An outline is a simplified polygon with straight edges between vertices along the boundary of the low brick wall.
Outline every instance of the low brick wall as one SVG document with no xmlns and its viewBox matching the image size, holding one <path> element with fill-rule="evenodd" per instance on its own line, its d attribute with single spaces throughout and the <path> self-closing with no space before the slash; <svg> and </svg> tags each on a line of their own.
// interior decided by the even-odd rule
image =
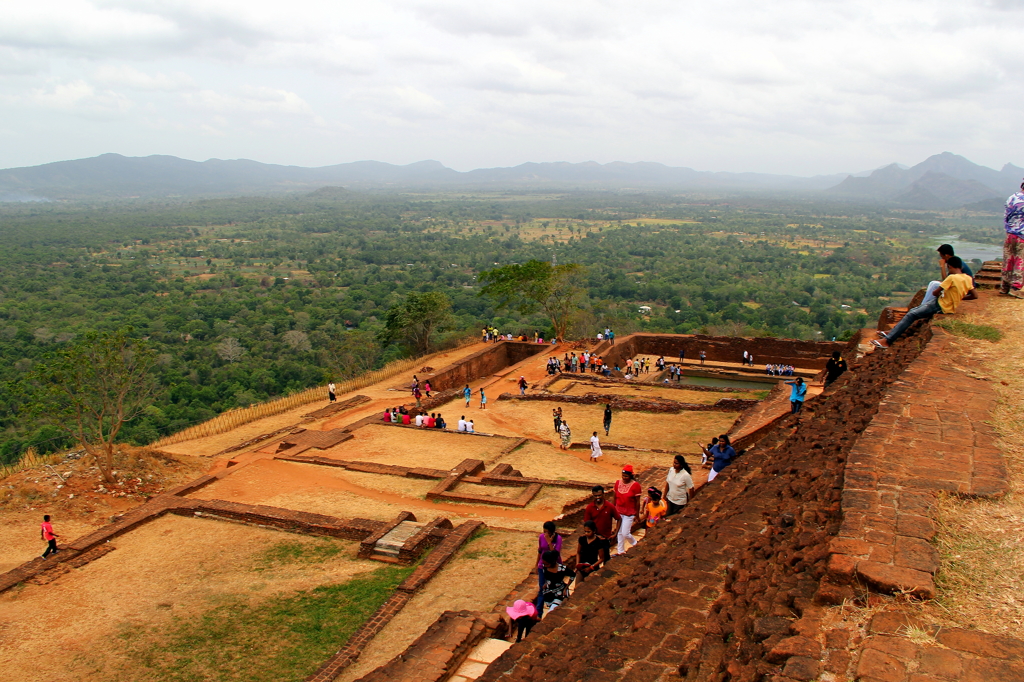
<svg viewBox="0 0 1024 682">
<path fill-rule="evenodd" d="M 614 409 L 619 410 L 677 414 L 684 411 L 741 411 L 758 404 L 757 400 L 726 398 L 720 400 L 713 404 L 702 404 L 686 403 L 658 397 L 638 398 L 630 396 L 589 393 L 582 395 L 570 395 L 546 393 L 521 395 L 508 393 L 499 394 L 498 400 L 530 401 L 545 401 L 574 404 L 609 404 Z"/>
<path fill-rule="evenodd" d="M 753 354 L 758 364 L 791 364 L 800 368 L 822 369 L 833 351 L 847 352 L 849 345 L 845 342 L 818 342 L 764 337 L 750 338 L 700 335 L 655 334 L 637 333 L 618 340 L 602 354 L 609 367 L 641 354 L 663 356 L 668 360 L 678 359 L 680 350 L 685 350 L 687 360 L 695 360 L 703 349 L 708 361 L 741 363 L 744 349 Z"/>
<path fill-rule="evenodd" d="M 391 596 L 356 633 L 351 636 L 347 643 L 315 672 L 306 678 L 306 682 L 329 682 L 335 679 L 343 670 L 356 661 L 363 650 L 369 643 L 427 582 L 440 572 L 461 546 L 479 529 L 485 525 L 477 520 L 463 523 L 449 534 L 427 557 L 423 563 L 406 580 L 402 582 Z"/>
<path fill-rule="evenodd" d="M 475 380 L 489 376 L 503 369 L 549 349 L 548 345 L 523 342 L 502 341 L 488 346 L 484 349 L 463 358 L 457 362 L 444 367 L 432 373 L 420 377 L 421 381 L 429 379 L 433 390 L 445 392 L 450 389 L 460 390 L 467 384 Z"/>
</svg>

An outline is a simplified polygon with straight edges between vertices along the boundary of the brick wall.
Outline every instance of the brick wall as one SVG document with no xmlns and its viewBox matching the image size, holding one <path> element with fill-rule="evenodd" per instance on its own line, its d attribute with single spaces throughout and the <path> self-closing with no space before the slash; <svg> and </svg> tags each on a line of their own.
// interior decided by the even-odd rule
<svg viewBox="0 0 1024 682">
<path fill-rule="evenodd" d="M 702 335 L 650 334 L 634 334 L 617 340 L 603 355 L 607 364 L 613 366 L 639 354 L 652 355 L 664 355 L 667 360 L 678 359 L 680 349 L 685 349 L 687 361 L 695 361 L 702 349 L 710 362 L 741 362 L 744 350 L 753 354 L 757 364 L 775 363 L 790 364 L 803 368 L 822 369 L 833 351 L 846 352 L 849 344 L 845 342 L 819 342 L 761 337 L 757 338 L 725 337 Z"/>
<path fill-rule="evenodd" d="M 508 366 L 516 364 L 535 354 L 548 350 L 548 345 L 506 341 L 493 344 L 454 363 L 421 378 L 430 380 L 431 386 L 435 391 L 457 390 L 477 379 L 489 376 Z"/>
<path fill-rule="evenodd" d="M 684 411 L 740 411 L 758 404 L 758 400 L 728 398 L 724 398 L 713 404 L 702 404 L 686 403 L 658 397 L 641 398 L 629 396 L 592 393 L 581 395 L 571 395 L 544 393 L 523 395 L 504 393 L 498 396 L 498 400 L 543 401 L 576 404 L 610 404 L 612 408 L 620 410 L 678 414 Z"/>
</svg>

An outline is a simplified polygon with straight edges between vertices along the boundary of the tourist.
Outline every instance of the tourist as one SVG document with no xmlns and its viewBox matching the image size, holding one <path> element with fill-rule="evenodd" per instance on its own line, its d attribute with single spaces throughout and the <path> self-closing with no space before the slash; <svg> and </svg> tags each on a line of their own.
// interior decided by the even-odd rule
<svg viewBox="0 0 1024 682">
<path fill-rule="evenodd" d="M 609 544 L 607 540 L 598 536 L 595 521 L 585 521 L 583 525 L 583 531 L 578 540 L 575 568 L 577 580 L 582 581 L 590 574 L 601 566 L 609 557 Z"/>
<path fill-rule="evenodd" d="M 436 424 L 436 419 L 434 413 L 430 413 L 429 417 L 425 421 L 424 426 L 427 428 L 435 428 Z"/>
<path fill-rule="evenodd" d="M 750 367 L 754 367 L 754 357 L 751 353 L 748 357 L 748 363 Z"/>
<path fill-rule="evenodd" d="M 603 425 L 607 437 L 609 434 L 610 428 L 612 421 L 612 412 L 609 402 L 605 407 L 603 415 Z"/>
<path fill-rule="evenodd" d="M 770 364 L 766 364 L 765 369 L 765 371 L 766 375 L 771 376 L 772 374 L 772 365 Z"/>
<path fill-rule="evenodd" d="M 428 400 L 431 396 L 431 386 L 429 380 L 425 380 L 424 385 L 424 392 Z"/>
<path fill-rule="evenodd" d="M 642 490 L 639 484 L 634 479 L 634 471 L 632 465 L 627 464 L 623 468 L 620 480 L 616 481 L 614 486 L 615 506 L 621 518 L 617 539 L 617 554 L 625 554 L 627 541 L 633 545 L 637 545 L 637 540 L 631 533 L 632 525 L 639 511 L 638 505 Z"/>
<path fill-rule="evenodd" d="M 485 329 L 482 329 L 482 336 L 481 341 L 485 344 L 488 340 L 489 333 L 487 328 L 483 328 Z"/>
<path fill-rule="evenodd" d="M 43 559 L 47 559 L 49 555 L 53 554 L 55 556 L 59 551 L 57 545 L 58 534 L 53 531 L 50 515 L 44 515 L 40 529 L 41 535 L 41 539 L 47 543 L 47 547 L 41 557 Z"/>
<path fill-rule="evenodd" d="M 571 442 L 571 431 L 566 421 L 562 420 L 559 432 L 560 434 L 560 449 L 567 450 L 569 449 Z"/>
<path fill-rule="evenodd" d="M 743 358 L 742 365 L 746 367 L 748 360 L 748 353 L 745 349 L 743 352 Z"/>
<path fill-rule="evenodd" d="M 392 421 L 391 412 L 389 409 L 385 409 L 383 420 L 385 423 L 389 423 Z"/>
<path fill-rule="evenodd" d="M 475 425 L 472 419 L 471 419 L 467 421 L 466 428 L 467 433 L 475 433 Z"/>
<path fill-rule="evenodd" d="M 800 412 L 806 397 L 807 387 L 802 378 L 798 377 L 793 381 L 786 381 L 785 384 L 792 386 L 790 398 L 791 406 L 791 414 L 796 414 Z"/>
<path fill-rule="evenodd" d="M 527 387 L 528 389 L 528 384 L 524 376 L 521 375 L 518 384 L 520 390 L 520 394 L 525 396 L 526 392 Z"/>
<path fill-rule="evenodd" d="M 1021 191 L 1015 193 L 1008 198 L 1005 205 L 1004 220 L 1004 227 L 1006 234 L 1003 249 L 1003 261 L 1000 288 L 1000 293 L 1018 298 L 1024 298 L 1024 183 L 1021 183 Z"/>
<path fill-rule="evenodd" d="M 336 400 L 336 387 L 332 380 L 328 384 L 328 390 L 329 402 L 334 403 Z"/>
<path fill-rule="evenodd" d="M 663 495 L 668 507 L 667 515 L 674 515 L 680 512 L 690 499 L 690 492 L 694 487 L 691 470 L 682 454 L 675 454 L 672 466 L 668 469 Z"/>
<path fill-rule="evenodd" d="M 480 400 L 480 409 L 486 409 L 487 399 L 483 387 L 479 388 Z"/>
<path fill-rule="evenodd" d="M 509 636 L 513 627 L 516 633 L 516 643 L 521 642 L 524 637 L 528 635 L 534 624 L 538 621 L 537 610 L 534 604 L 523 600 L 516 600 L 512 606 L 506 607 L 506 612 L 511 622 Z"/>
<path fill-rule="evenodd" d="M 621 523 L 621 516 L 613 504 L 605 500 L 605 492 L 603 486 L 596 485 L 592 487 L 592 499 L 584 511 L 584 522 L 594 522 L 596 529 L 596 535 L 608 542 L 615 536 Z"/>
<path fill-rule="evenodd" d="M 702 445 L 698 442 L 697 445 L 701 449 L 702 453 L 702 466 L 710 466 L 708 463 L 709 456 L 708 455 L 709 451 L 719 442 L 717 437 L 713 437 L 711 441 L 706 447 Z"/>
<path fill-rule="evenodd" d="M 472 392 L 468 383 L 463 390 L 463 396 L 465 400 L 465 406 L 468 408 L 470 404 Z"/>
<path fill-rule="evenodd" d="M 447 425 L 440 413 L 437 413 L 435 423 L 435 428 L 441 429 L 445 429 Z"/>
<path fill-rule="evenodd" d="M 460 417 L 460 418 L 457 424 L 457 432 L 464 433 L 467 429 L 467 422 L 464 415 Z"/>
<path fill-rule="evenodd" d="M 415 418 L 415 426 L 418 427 L 422 427 L 423 425 L 424 419 L 424 415 L 420 414 L 417 414 Z"/>
<path fill-rule="evenodd" d="M 660 356 L 656 362 L 656 369 L 660 372 L 665 370 L 666 362 L 664 356 Z"/>
<path fill-rule="evenodd" d="M 542 569 L 540 573 L 541 588 L 537 600 L 538 610 L 543 617 L 545 604 L 548 608 L 548 612 L 555 609 L 563 603 L 569 596 L 569 587 L 574 577 L 574 573 L 570 571 L 560 562 L 560 558 L 557 552 L 551 551 L 545 553 L 542 558 Z"/>
<path fill-rule="evenodd" d="M 560 407 L 552 409 L 552 415 L 554 426 L 554 430 L 556 434 L 560 434 L 562 411 Z"/>
<path fill-rule="evenodd" d="M 590 461 L 597 463 L 599 457 L 603 454 L 598 436 L 598 432 L 594 431 L 590 440 L 591 444 L 591 448 Z"/>
<path fill-rule="evenodd" d="M 910 310 L 906 314 L 893 329 L 888 332 L 879 332 L 880 339 L 873 340 L 872 344 L 881 349 L 886 349 L 903 334 L 912 323 L 920 319 L 930 319 L 936 314 L 954 314 L 964 296 L 973 289 L 972 279 L 961 272 L 962 262 L 959 257 L 953 256 L 946 261 L 946 265 L 951 274 L 942 281 L 932 292 L 937 298 L 929 303 L 923 304 Z"/>
<path fill-rule="evenodd" d="M 407 412 L 406 412 L 402 414 L 402 424 L 407 426 L 411 424 L 411 418 L 409 413 Z"/>
<path fill-rule="evenodd" d="M 418 386 L 413 389 L 413 395 L 416 401 L 416 407 L 419 408 L 421 407 L 421 400 L 422 394 Z"/>
<path fill-rule="evenodd" d="M 723 434 L 718 437 L 718 442 L 703 453 L 712 461 L 712 469 L 708 477 L 708 482 L 713 481 L 722 470 L 731 464 L 736 455 L 735 449 L 731 446 L 728 435 Z"/>
<path fill-rule="evenodd" d="M 552 551 L 558 553 L 558 562 L 561 563 L 561 554 L 563 543 L 563 538 L 557 533 L 556 524 L 552 521 L 545 521 L 542 527 L 543 531 L 538 537 L 538 546 L 537 565 L 539 580 L 543 581 L 543 557 L 545 553 Z"/>
<path fill-rule="evenodd" d="M 704 350 L 701 350 L 700 353 L 699 358 L 700 356 L 700 363 L 702 367 L 705 363 L 706 358 L 706 354 Z"/>
<path fill-rule="evenodd" d="M 685 364 L 685 349 L 681 348 L 679 352 L 679 364 L 681 365 Z"/>
<path fill-rule="evenodd" d="M 646 522 L 648 528 L 652 528 L 668 513 L 668 505 L 662 498 L 662 492 L 655 487 L 652 486 L 647 489 L 646 503 L 641 506 L 640 516 L 640 520 Z"/>
<path fill-rule="evenodd" d="M 418 377 L 414 374 L 412 383 L 410 388 L 413 393 L 419 388 L 419 382 Z"/>
<path fill-rule="evenodd" d="M 826 364 L 825 372 L 826 372 L 824 383 L 826 387 L 833 383 L 840 376 L 848 370 L 848 364 L 842 357 L 840 351 L 833 351 L 832 355 Z"/>
</svg>

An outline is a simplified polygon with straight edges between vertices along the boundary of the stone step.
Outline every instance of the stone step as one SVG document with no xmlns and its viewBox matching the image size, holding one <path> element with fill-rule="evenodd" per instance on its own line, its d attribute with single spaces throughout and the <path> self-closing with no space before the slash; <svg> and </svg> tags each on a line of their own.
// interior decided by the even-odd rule
<svg viewBox="0 0 1024 682">
<path fill-rule="evenodd" d="M 399 551 L 406 541 L 422 529 L 427 524 L 420 522 L 404 521 L 382 537 L 375 545 L 375 552 L 397 556 Z"/>
<path fill-rule="evenodd" d="M 503 653 L 512 646 L 512 642 L 492 638 L 488 638 L 479 643 L 469 654 L 466 659 L 453 676 L 449 678 L 449 682 L 470 682 L 477 679 L 486 671 L 488 666 Z"/>
</svg>

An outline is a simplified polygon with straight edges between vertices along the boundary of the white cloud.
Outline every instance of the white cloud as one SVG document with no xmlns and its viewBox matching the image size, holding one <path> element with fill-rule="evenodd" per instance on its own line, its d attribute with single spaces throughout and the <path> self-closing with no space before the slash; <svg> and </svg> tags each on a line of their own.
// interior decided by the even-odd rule
<svg viewBox="0 0 1024 682">
<path fill-rule="evenodd" d="M 609 0 L 480 2 L 476 0 L 295 0 L 285 3 L 251 0 L 49 0 L 11 5 L 0 24 L 0 63 L 4 128 L 24 131 L 24 147 L 0 155 L 0 163 L 25 164 L 83 155 L 88 150 L 250 157 L 268 161 L 311 164 L 370 158 L 401 162 L 434 157 L 461 169 L 538 160 L 650 160 L 705 169 L 815 173 L 867 168 L 895 160 L 910 162 L 946 148 L 991 165 L 1024 158 L 1016 129 L 1023 96 L 1016 48 L 1024 0 L 977 0 L 962 4 L 917 0 L 825 2 L 812 0 L 690 2 Z M 89 140 L 57 129 L 43 144 L 30 144 L 39 129 L 32 110 L 119 119 L 95 129 Z M 161 131 L 151 146 L 140 144 L 156 127 Z M 191 133 L 207 131 L 199 148 Z"/>
</svg>

